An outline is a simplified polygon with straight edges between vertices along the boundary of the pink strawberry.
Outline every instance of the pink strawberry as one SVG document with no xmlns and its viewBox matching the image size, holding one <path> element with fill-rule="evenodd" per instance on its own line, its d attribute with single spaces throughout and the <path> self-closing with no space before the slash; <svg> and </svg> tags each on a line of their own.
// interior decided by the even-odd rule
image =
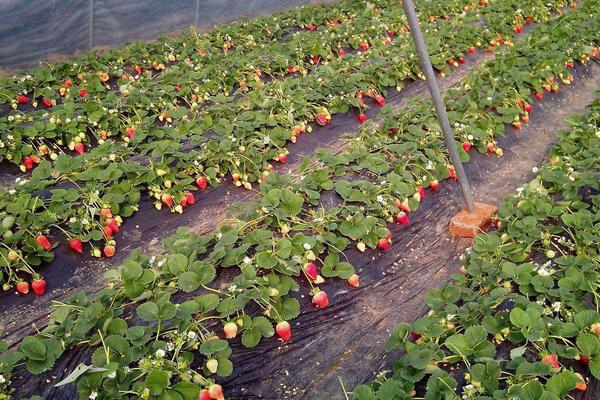
<svg viewBox="0 0 600 400">
<path fill-rule="evenodd" d="M 278 155 L 278 158 L 279 162 L 284 163 L 286 162 L 287 158 L 287 154 L 283 153 L 282 153 Z"/>
<path fill-rule="evenodd" d="M 423 186 L 420 185 L 418 188 L 418 192 L 420 196 L 421 200 L 423 200 L 426 196 L 425 190 L 424 190 Z"/>
<path fill-rule="evenodd" d="M 384 106 L 385 104 L 385 98 L 382 96 L 376 96 L 375 99 L 376 103 L 380 106 Z"/>
<path fill-rule="evenodd" d="M 345 56 L 346 54 L 345 50 L 342 48 L 340 48 L 338 52 L 338 56 L 341 57 Z"/>
<path fill-rule="evenodd" d="M 283 322 L 279 322 L 276 326 L 276 332 L 279 337 L 284 341 L 288 341 L 291 337 L 292 336 L 290 324 L 286 321 L 281 321 Z"/>
<path fill-rule="evenodd" d="M 112 245 L 107 245 L 103 248 L 103 252 L 105 256 L 109 258 L 114 256 L 116 250 L 114 246 Z"/>
<path fill-rule="evenodd" d="M 208 393 L 211 399 L 218 400 L 224 400 L 224 397 L 221 385 L 217 384 L 212 384 L 208 389 Z"/>
<path fill-rule="evenodd" d="M 354 274 L 348 278 L 347 283 L 351 286 L 355 288 L 358 288 L 360 284 L 360 279 L 358 275 L 356 274 Z"/>
<path fill-rule="evenodd" d="M 328 123 L 328 119 L 326 115 L 321 113 L 316 115 L 316 122 L 321 125 L 325 125 Z"/>
<path fill-rule="evenodd" d="M 76 252 L 81 254 L 83 250 L 83 245 L 81 240 L 77 238 L 72 238 L 69 243 L 69 247 Z"/>
<path fill-rule="evenodd" d="M 476 52 L 476 48 L 472 46 L 468 48 L 468 52 L 471 54 L 474 54 Z"/>
<path fill-rule="evenodd" d="M 81 143 L 77 143 L 74 148 L 76 152 L 80 154 L 80 155 L 84 153 L 85 152 L 85 148 L 83 143 L 79 142 Z"/>
<path fill-rule="evenodd" d="M 128 138 L 131 139 L 135 136 L 136 132 L 136 128 L 134 127 L 128 127 L 127 129 L 126 127 L 125 133 Z"/>
<path fill-rule="evenodd" d="M 311 262 L 306 264 L 305 264 L 303 269 L 306 274 L 311 280 L 315 280 L 317 278 L 318 270 L 317 265 Z"/>
<path fill-rule="evenodd" d="M 548 355 L 546 355 L 542 357 L 541 361 L 542 363 L 550 365 L 553 368 L 560 368 L 560 365 L 558 361 L 558 357 L 556 355 L 552 354 Z"/>
<path fill-rule="evenodd" d="M 440 186 L 439 181 L 436 179 L 435 179 L 430 182 L 429 187 L 434 191 L 438 191 Z"/>
<path fill-rule="evenodd" d="M 359 48 L 361 51 L 365 51 L 369 49 L 369 44 L 367 42 L 363 42 L 359 44 Z"/>
<path fill-rule="evenodd" d="M 321 308 L 325 308 L 329 305 L 329 301 L 327 293 L 323 291 L 319 291 L 314 295 L 312 299 L 312 303 L 315 304 L 316 307 Z"/>
<path fill-rule="evenodd" d="M 53 104 L 52 100 L 48 98 L 44 98 L 42 101 L 42 104 L 48 108 L 53 107 L 54 104 Z"/>
<path fill-rule="evenodd" d="M 227 339 L 228 338 L 231 339 L 236 337 L 238 331 L 238 327 L 236 323 L 234 322 L 229 322 L 227 323 L 226 323 L 223 329 Z"/>
<path fill-rule="evenodd" d="M 24 281 L 17 282 L 16 289 L 19 294 L 27 294 L 29 291 L 29 283 Z"/>
<path fill-rule="evenodd" d="M 172 207 L 174 203 L 173 197 L 170 195 L 165 193 L 165 194 L 162 195 L 161 200 L 163 203 L 169 207 Z"/>
</svg>

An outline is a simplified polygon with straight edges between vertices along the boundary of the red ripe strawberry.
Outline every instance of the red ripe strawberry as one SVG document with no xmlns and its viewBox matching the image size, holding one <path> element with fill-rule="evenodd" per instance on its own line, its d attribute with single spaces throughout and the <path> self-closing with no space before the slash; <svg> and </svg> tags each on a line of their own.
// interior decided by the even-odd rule
<svg viewBox="0 0 600 400">
<path fill-rule="evenodd" d="M 112 245 L 105 245 L 103 249 L 103 254 L 107 257 L 109 258 L 114 256 L 116 250 L 114 246 Z"/>
<path fill-rule="evenodd" d="M 52 246 L 51 242 L 48 239 L 45 235 L 41 235 L 36 238 L 36 242 L 45 250 L 49 250 Z"/>
<path fill-rule="evenodd" d="M 364 123 L 367 119 L 367 116 L 363 113 L 362 112 L 359 116 L 359 119 L 360 123 Z"/>
<path fill-rule="evenodd" d="M 88 92 L 86 89 L 81 89 L 79 93 L 80 97 L 84 97 L 88 96 L 89 93 Z"/>
<path fill-rule="evenodd" d="M 345 50 L 342 48 L 340 48 L 338 52 L 338 56 L 341 57 L 345 56 L 346 54 Z"/>
<path fill-rule="evenodd" d="M 325 308 L 329 305 L 329 301 L 327 293 L 323 291 L 319 291 L 314 295 L 312 299 L 312 303 L 315 304 L 316 307 L 321 308 Z"/>
<path fill-rule="evenodd" d="M 600 58 L 600 50 L 597 48 L 593 48 L 592 50 L 592 54 L 595 59 L 596 59 Z"/>
<path fill-rule="evenodd" d="M 426 197 L 426 193 L 425 190 L 421 184 L 417 189 L 418 194 L 419 192 L 420 198 L 422 200 Z"/>
<path fill-rule="evenodd" d="M 236 323 L 234 322 L 229 322 L 225 324 L 223 329 L 227 339 L 228 338 L 231 339 L 236 337 L 238 331 L 238 327 Z"/>
<path fill-rule="evenodd" d="M 16 289 L 19 294 L 27 294 L 29 291 L 29 283 L 24 281 L 17 282 Z"/>
<path fill-rule="evenodd" d="M 202 389 L 200 392 L 197 400 L 211 400 L 210 397 L 208 390 L 209 389 Z"/>
<path fill-rule="evenodd" d="M 465 59 L 464 57 L 460 57 L 459 59 L 459 63 L 461 64 L 465 64 Z"/>
<path fill-rule="evenodd" d="M 380 106 L 384 106 L 385 104 L 385 98 L 382 96 L 376 96 L 375 99 L 376 103 Z"/>
<path fill-rule="evenodd" d="M 390 38 L 395 36 L 396 32 L 393 30 L 388 30 L 387 33 Z"/>
<path fill-rule="evenodd" d="M 106 221 L 106 226 L 110 228 L 113 234 L 114 233 L 118 233 L 120 229 L 119 225 L 118 225 L 117 221 L 111 218 Z"/>
<path fill-rule="evenodd" d="M 77 238 L 72 238 L 69 243 L 69 247 L 76 252 L 81 254 L 83 250 L 83 245 L 81 240 Z"/>
<path fill-rule="evenodd" d="M 463 142 L 462 145 L 463 150 L 468 153 L 470 150 L 472 146 L 473 145 L 469 142 Z"/>
<path fill-rule="evenodd" d="M 390 131 L 390 135 L 393 136 L 397 134 L 398 130 L 398 128 L 391 128 Z"/>
<path fill-rule="evenodd" d="M 439 181 L 436 179 L 435 179 L 430 182 L 429 187 L 434 191 L 438 191 L 440 186 Z"/>
<path fill-rule="evenodd" d="M 531 16 L 527 17 L 525 19 L 526 24 L 528 25 L 532 23 L 533 21 L 533 17 Z"/>
<path fill-rule="evenodd" d="M 142 69 L 140 65 L 136 65 L 135 68 L 135 70 L 137 75 L 141 75 L 142 73 Z"/>
<path fill-rule="evenodd" d="M 378 240 L 377 246 L 378 248 L 384 251 L 387 251 L 389 247 L 389 242 L 386 238 L 382 238 Z"/>
<path fill-rule="evenodd" d="M 553 368 L 560 368 L 557 355 L 551 354 L 550 355 L 546 355 L 542 357 L 541 361 L 542 363 L 550 365 Z"/>
<path fill-rule="evenodd" d="M 526 104 L 525 106 L 525 110 L 527 113 L 531 113 L 532 109 L 532 106 L 530 104 Z"/>
<path fill-rule="evenodd" d="M 535 96 L 539 101 L 541 101 L 543 97 L 543 93 L 541 92 L 537 92 L 536 91 Z"/>
<path fill-rule="evenodd" d="M 390 240 L 392 239 L 392 232 L 390 231 L 388 231 L 386 235 L 385 239 Z"/>
<path fill-rule="evenodd" d="M 473 46 L 472 46 L 468 48 L 468 52 L 471 54 L 474 54 L 476 52 L 476 48 Z"/>
<path fill-rule="evenodd" d="M 403 225 L 406 225 L 410 223 L 409 217 L 408 216 L 405 212 L 401 211 L 401 212 L 397 214 L 396 218 L 397 222 Z"/>
<path fill-rule="evenodd" d="M 165 194 L 162 195 L 161 200 L 163 203 L 169 207 L 172 207 L 174 203 L 174 201 L 171 195 L 165 193 Z"/>
<path fill-rule="evenodd" d="M 76 152 L 80 154 L 80 155 L 84 153 L 85 152 L 85 148 L 83 143 L 79 142 L 81 143 L 77 143 L 74 148 Z"/>
<path fill-rule="evenodd" d="M 128 127 L 125 132 L 127 137 L 130 139 L 131 139 L 135 136 L 136 132 L 136 128 L 134 127 Z"/>
<path fill-rule="evenodd" d="M 41 278 L 36 278 L 32 281 L 31 286 L 31 287 L 33 291 L 36 295 L 42 295 L 45 293 L 46 289 L 46 281 L 40 277 Z"/>
<path fill-rule="evenodd" d="M 283 153 L 282 153 L 277 156 L 279 162 L 284 163 L 286 162 L 287 158 L 287 154 Z"/>
<path fill-rule="evenodd" d="M 310 31 L 314 31 L 316 28 L 316 26 L 312 24 L 308 24 L 307 26 L 306 24 L 306 29 Z"/>
<path fill-rule="evenodd" d="M 189 192 L 186 192 L 185 195 L 185 197 L 187 205 L 191 205 L 195 204 L 195 198 L 193 194 Z"/>
<path fill-rule="evenodd" d="M 29 101 L 28 97 L 24 95 L 20 95 L 16 97 L 18 98 L 17 99 L 18 103 L 22 103 L 20 104 L 27 103 Z"/>
<path fill-rule="evenodd" d="M 207 185 L 207 180 L 205 177 L 201 176 L 196 179 L 196 185 L 201 189 L 206 189 Z"/>
<path fill-rule="evenodd" d="M 585 365 L 589 365 L 589 360 L 585 355 L 581 354 L 579 356 L 579 360 Z"/>
<path fill-rule="evenodd" d="M 64 87 L 68 87 L 67 88 L 72 86 L 72 82 L 70 80 L 66 80 L 63 85 Z"/>
<path fill-rule="evenodd" d="M 315 280 L 317 278 L 318 270 L 317 265 L 311 262 L 306 264 L 305 264 L 303 268 L 305 273 L 311 280 Z"/>
<path fill-rule="evenodd" d="M 416 341 L 416 340 L 420 339 L 422 335 L 418 333 L 414 332 L 411 332 L 410 334 L 412 339 Z"/>
<path fill-rule="evenodd" d="M 113 233 L 112 229 L 108 226 L 105 226 L 103 229 L 104 236 L 107 238 L 111 238 L 113 234 Z"/>
<path fill-rule="evenodd" d="M 358 288 L 360 284 L 360 278 L 357 274 L 353 274 L 347 279 L 347 283 L 351 286 L 355 288 Z"/>
<path fill-rule="evenodd" d="M 282 321 L 277 324 L 275 329 L 277 334 L 282 340 L 286 341 L 290 339 L 292 335 L 291 333 L 291 329 L 290 324 L 286 321 Z"/>
<path fill-rule="evenodd" d="M 314 55 L 313 54 L 312 59 L 313 64 L 317 64 L 319 62 L 320 58 L 318 55 Z"/>
<path fill-rule="evenodd" d="M 51 99 L 45 98 L 42 100 L 42 104 L 47 107 L 53 107 L 54 104 L 53 103 Z"/>
<path fill-rule="evenodd" d="M 33 158 L 27 156 L 22 159 L 22 160 L 24 167 L 25 165 L 26 170 L 28 170 L 32 168 L 34 163 Z"/>
<path fill-rule="evenodd" d="M 218 400 L 224 400 L 224 397 L 221 385 L 217 384 L 212 384 L 208 389 L 208 393 L 211 399 Z"/>
<path fill-rule="evenodd" d="M 369 44 L 367 42 L 363 42 L 359 44 L 359 48 L 361 51 L 365 51 L 369 49 Z"/>
</svg>

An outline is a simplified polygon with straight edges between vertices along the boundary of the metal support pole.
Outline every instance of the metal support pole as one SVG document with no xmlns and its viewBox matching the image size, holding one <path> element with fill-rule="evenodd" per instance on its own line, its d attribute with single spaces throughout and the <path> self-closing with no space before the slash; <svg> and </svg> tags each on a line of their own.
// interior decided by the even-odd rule
<svg viewBox="0 0 600 400">
<path fill-rule="evenodd" d="M 475 206 L 470 186 L 457 150 L 453 133 L 451 128 L 435 74 L 434 73 L 416 14 L 414 5 L 412 0 L 401 0 L 407 17 L 411 34 L 416 47 L 420 62 L 421 68 L 426 78 L 426 80 L 445 139 L 450 155 L 451 160 L 457 175 L 462 192 L 467 211 L 472 214 L 475 210 Z"/>
<path fill-rule="evenodd" d="M 93 18 L 94 12 L 94 0 L 90 0 L 89 3 L 89 36 L 88 45 L 89 49 L 93 49 L 94 39 L 94 16 Z"/>
</svg>

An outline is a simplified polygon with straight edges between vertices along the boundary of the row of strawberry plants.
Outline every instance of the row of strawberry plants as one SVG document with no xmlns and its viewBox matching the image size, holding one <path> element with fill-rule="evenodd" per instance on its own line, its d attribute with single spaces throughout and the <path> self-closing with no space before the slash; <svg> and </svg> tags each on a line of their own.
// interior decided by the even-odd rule
<svg viewBox="0 0 600 400">
<path fill-rule="evenodd" d="M 383 35 L 388 42 L 395 33 L 393 26 L 401 24 L 404 18 L 397 5 L 389 4 L 382 9 L 374 6 L 361 13 L 350 15 L 343 24 L 334 24 L 326 30 L 300 32 L 287 41 L 241 47 L 238 51 L 202 56 L 199 63 L 185 57 L 186 53 L 174 51 L 168 55 L 173 60 L 187 60 L 170 66 L 157 76 L 150 72 L 130 74 L 110 63 L 102 69 L 85 74 L 80 73 L 78 78 L 55 83 L 54 87 L 47 86 L 47 97 L 37 105 L 43 108 L 31 114 L 17 111 L 3 118 L 3 127 L 13 139 L 5 142 L 5 156 L 17 164 L 24 160 L 23 168 L 32 167 L 31 156 L 35 159 L 59 152 L 67 146 L 72 150 L 84 152 L 86 144 L 117 135 L 129 139 L 133 134 L 133 128 L 145 132 L 147 139 L 152 138 L 148 131 L 157 122 L 169 122 L 188 114 L 184 111 L 176 112 L 180 105 L 189 106 L 190 112 L 222 95 L 228 96 L 240 83 L 242 92 L 265 84 L 260 76 L 281 77 L 288 73 L 305 73 L 311 64 L 320 64 L 350 46 L 364 50 L 376 43 Z M 445 12 L 455 12 L 461 10 L 466 1 L 450 2 Z M 55 109 L 50 109 L 57 100 L 53 97 L 64 98 L 67 102 Z M 109 84 L 112 78 L 119 91 L 112 91 Z M 102 119 L 102 108 L 113 110 Z M 29 99 L 22 93 L 19 98 L 23 103 Z M 154 118 L 141 118 L 140 111 L 147 115 Z M 422 1 L 423 8 L 427 9 L 427 1 Z M 335 9 L 330 14 L 336 15 Z"/>
<path fill-rule="evenodd" d="M 127 152 L 114 143 L 108 142 L 85 157 L 62 157 L 57 160 L 54 172 L 49 163 L 43 162 L 34 172 L 30 181 L 23 180 L 14 188 L 4 194 L 5 220 L 3 233 L 8 246 L 0 250 L 5 252 L 4 263 L 8 265 L 8 281 L 14 281 L 18 270 L 33 271 L 28 265 L 36 265 L 51 258 L 52 243 L 46 236 L 55 225 L 66 231 L 72 250 L 83 252 L 83 242 L 105 240 L 104 254 L 110 256 L 114 253 L 115 245 L 111 240 L 112 235 L 118 232 L 122 217 L 127 217 L 136 211 L 142 189 L 146 186 L 157 199 L 157 206 L 163 203 L 181 212 L 184 204 L 193 204 L 195 198 L 188 191 L 202 167 L 198 160 L 199 155 L 214 154 L 213 159 L 204 163 L 217 165 L 202 172 L 215 182 L 232 167 L 219 167 L 220 163 L 236 164 L 247 166 L 245 161 L 278 156 L 275 149 L 265 150 L 264 131 L 257 137 L 254 133 L 245 144 L 239 136 L 226 141 L 214 139 L 199 152 L 183 152 L 171 141 L 162 140 L 152 145 L 152 154 L 160 155 L 162 159 L 148 166 L 142 166 L 136 162 L 125 160 Z M 459 34 L 474 44 L 481 38 L 465 25 L 469 18 L 464 18 L 461 24 L 455 26 L 448 23 L 449 29 L 440 29 L 440 39 L 429 39 L 433 42 L 448 41 Z M 338 81 L 339 70 L 329 69 L 326 74 L 319 72 L 306 83 L 307 87 L 303 92 L 308 92 L 312 84 L 318 87 L 324 82 L 331 82 L 329 91 L 339 91 L 333 82 Z M 398 72 L 382 61 L 370 67 L 370 74 L 359 70 L 352 75 L 372 82 L 372 76 L 386 79 L 385 71 L 393 74 Z M 513 9 L 504 5 L 496 9 L 490 4 L 488 23 L 492 23 L 512 18 Z M 61 181 L 74 183 L 74 189 L 52 189 L 46 201 L 29 194 L 50 187 Z M 268 136 L 277 147 L 284 144 L 287 138 L 287 130 L 275 127 Z M 406 43 L 398 48 L 408 66 L 401 69 L 397 78 L 405 77 L 410 63 L 414 64 L 414 55 L 409 59 L 410 48 Z M 179 129 L 186 131 L 194 128 L 195 121 L 186 121 Z M 233 170 L 233 177 L 237 184 L 244 180 L 244 176 Z M 196 181 L 201 188 L 207 185 L 205 176 Z M 93 247 L 93 255 L 101 256 L 100 249 Z M 459 51 L 463 45 L 458 41 L 457 47 L 451 51 Z M 257 171 L 252 180 L 263 175 Z M 22 213 L 22 210 L 34 210 L 34 213 Z M 260 101 L 268 101 L 270 97 L 266 95 Z M 485 33 L 496 37 L 498 32 Z M 265 114 L 260 109 L 254 114 Z M 286 110 L 286 104 L 282 101 L 282 108 Z M 322 97 L 327 97 L 328 93 L 321 93 Z M 18 227 L 27 226 L 27 230 Z"/>
<path fill-rule="evenodd" d="M 589 114 L 569 120 L 570 129 L 560 133 L 557 143 L 551 151 L 548 163 L 536 169 L 535 179 L 519 188 L 517 194 L 506 199 L 499 210 L 499 230 L 477 236 L 459 274 L 453 275 L 453 282 L 428 292 L 423 300 L 431 309 L 425 316 L 412 323 L 400 323 L 393 329 L 386 350 L 401 350 L 404 354 L 395 361 L 391 372 L 383 374 L 370 384 L 355 387 L 352 398 L 356 400 L 395 399 L 515 399 L 527 400 L 572 398 L 573 391 L 586 391 L 590 374 L 596 379 L 600 379 L 600 242 L 600 98 L 593 103 Z"/>
<path fill-rule="evenodd" d="M 222 226 L 216 234 L 198 236 L 182 230 L 164 245 L 172 255 L 146 258 L 137 253 L 118 270 L 110 273 L 111 286 L 91 297 L 79 295 L 57 304 L 48 328 L 23 342 L 18 351 L 6 355 L 2 362 L 3 379 L 11 381 L 11 371 L 24 365 L 33 373 L 46 372 L 66 349 L 84 342 L 97 348 L 89 366 L 81 366 L 66 382 L 76 382 L 81 396 L 107 398 L 167 396 L 194 398 L 205 385 L 202 399 L 221 398 L 220 389 L 204 376 L 213 371 L 224 376 L 231 371 L 227 343 L 216 338 L 209 320 L 223 320 L 223 333 L 230 337 L 241 334 L 243 344 L 250 348 L 276 331 L 284 341 L 292 337 L 288 320 L 298 315 L 300 305 L 289 293 L 299 288 L 293 276 L 304 275 L 311 285 L 314 305 L 325 308 L 329 302 L 328 294 L 319 288 L 326 278 L 341 277 L 354 286 L 360 283 L 351 264 L 343 260 L 343 251 L 353 239 L 363 252 L 367 246 L 387 249 L 390 237 L 385 223 L 394 215 L 400 223 L 408 223 L 408 215 L 397 208 L 415 209 L 425 192 L 422 187 L 415 189 L 423 169 L 440 178 L 448 175 L 440 134 L 419 132 L 419 124 L 402 127 L 391 137 L 385 124 L 380 129 L 368 123 L 350 148 L 337 155 L 324 149 L 317 151 L 318 168 L 306 163 L 296 181 L 293 176 L 272 174 L 261 188 L 261 199 L 245 208 L 248 215 L 240 215 L 238 222 Z M 599 7 L 590 1 L 582 9 L 545 27 L 537 28 L 528 44 L 528 54 L 541 52 L 547 35 L 556 32 L 553 42 L 575 47 L 588 42 Z M 224 289 L 209 287 L 216 275 L 216 267 L 239 267 L 241 273 Z M 321 192 L 335 189 L 343 201 L 334 208 L 318 207 Z M 485 74 L 487 69 L 504 62 L 509 65 L 515 61 L 513 48 L 480 70 L 477 75 Z M 205 293 L 177 305 L 170 299 L 177 291 L 189 292 L 196 296 L 198 288 Z M 128 325 L 128 306 L 136 305 L 136 315 L 151 325 Z M 431 105 L 425 102 L 398 113 L 431 114 Z M 371 173 L 369 179 L 342 178 L 350 171 Z M 250 305 L 260 308 L 263 315 L 252 318 L 244 310 Z M 480 119 L 488 118 L 483 113 L 491 104 L 481 103 Z M 433 178 L 428 185 L 435 191 L 440 183 Z M 499 80 L 506 83 L 505 92 L 511 92 L 511 82 Z M 466 95 L 482 88 L 464 88 Z M 494 104 L 504 104 L 504 99 L 496 98 Z M 275 330 L 269 318 L 277 322 Z"/>
</svg>

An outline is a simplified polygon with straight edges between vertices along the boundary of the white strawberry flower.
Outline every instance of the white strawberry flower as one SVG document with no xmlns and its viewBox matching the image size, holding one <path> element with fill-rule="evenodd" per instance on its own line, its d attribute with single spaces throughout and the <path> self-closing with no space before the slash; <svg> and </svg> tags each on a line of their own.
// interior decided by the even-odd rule
<svg viewBox="0 0 600 400">
<path fill-rule="evenodd" d="M 163 358 L 166 354 L 166 352 L 162 349 L 158 349 L 157 351 L 156 349 L 155 356 L 158 358 Z"/>
<path fill-rule="evenodd" d="M 6 382 L 6 380 L 4 376 L 0 374 L 0 384 L 2 384 Z"/>
<path fill-rule="evenodd" d="M 247 257 L 244 257 L 243 261 L 245 264 L 249 264 L 253 261 L 252 260 L 250 257 L 246 256 Z"/>
<path fill-rule="evenodd" d="M 96 391 L 92 391 L 90 395 L 89 394 L 89 399 L 91 400 L 95 400 L 98 394 Z"/>
<path fill-rule="evenodd" d="M 305 250 L 309 250 L 313 247 L 308 243 L 304 243 L 303 246 L 303 247 Z"/>
</svg>

